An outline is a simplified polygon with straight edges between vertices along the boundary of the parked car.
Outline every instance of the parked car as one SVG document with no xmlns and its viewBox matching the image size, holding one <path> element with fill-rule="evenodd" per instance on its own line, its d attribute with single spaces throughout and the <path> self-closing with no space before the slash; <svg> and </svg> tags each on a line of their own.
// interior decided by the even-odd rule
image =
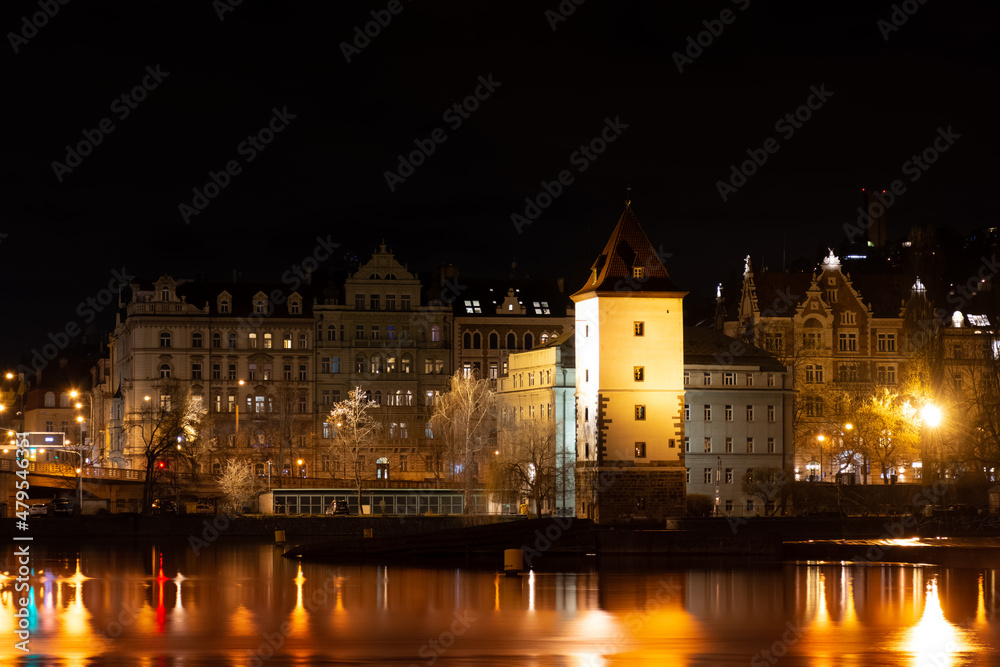
<svg viewBox="0 0 1000 667">
<path fill-rule="evenodd" d="M 72 498 L 56 498 L 52 503 L 52 513 L 56 515 L 69 516 L 79 515 L 80 509 L 77 503 Z"/>
<path fill-rule="evenodd" d="M 350 515 L 350 510 L 348 502 L 345 500 L 333 500 L 326 510 L 326 515 Z"/>
<path fill-rule="evenodd" d="M 151 508 L 154 515 L 178 514 L 178 508 L 176 502 L 168 499 L 154 499 Z"/>
<path fill-rule="evenodd" d="M 37 516 L 49 516 L 52 512 L 52 503 L 51 501 L 47 503 L 32 504 L 29 508 L 28 514 L 32 517 Z"/>
</svg>

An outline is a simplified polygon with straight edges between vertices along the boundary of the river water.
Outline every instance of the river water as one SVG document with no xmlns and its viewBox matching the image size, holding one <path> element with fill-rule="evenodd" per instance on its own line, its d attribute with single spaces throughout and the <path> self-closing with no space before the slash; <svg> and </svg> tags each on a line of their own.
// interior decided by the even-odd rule
<svg viewBox="0 0 1000 667">
<path fill-rule="evenodd" d="M 511 578 L 481 569 L 303 563 L 283 558 L 279 548 L 264 542 L 220 539 L 196 552 L 185 541 L 107 542 L 58 547 L 32 543 L 27 591 L 17 592 L 15 548 L 6 548 L 0 566 L 7 574 L 0 586 L 0 664 L 55 665 L 241 666 L 246 665 L 531 665 L 603 666 L 618 665 L 897 665 L 934 666 L 1000 663 L 998 570 L 871 563 L 861 566 L 836 563 L 709 564 L 674 566 L 648 561 L 586 562 Z M 27 596 L 28 654 L 16 648 L 20 596 Z"/>
</svg>

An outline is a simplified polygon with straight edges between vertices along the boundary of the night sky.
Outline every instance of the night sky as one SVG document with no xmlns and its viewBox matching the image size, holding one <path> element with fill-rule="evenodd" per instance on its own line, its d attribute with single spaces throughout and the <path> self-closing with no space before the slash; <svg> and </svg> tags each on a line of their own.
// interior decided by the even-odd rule
<svg viewBox="0 0 1000 667">
<path fill-rule="evenodd" d="M 785 257 L 811 256 L 844 240 L 843 225 L 856 219 L 860 187 L 884 187 L 899 178 L 907 188 L 888 211 L 890 238 L 920 224 L 966 231 L 997 223 L 997 5 L 986 2 L 870 2 L 856 12 L 836 3 L 782 5 L 751 0 L 688 3 L 586 2 L 491 3 L 351 2 L 130 2 L 18 0 L 2 4 L 5 98 L 0 259 L 9 279 L 0 351 L 7 365 L 71 323 L 87 324 L 77 305 L 100 292 L 123 266 L 129 275 L 230 278 L 235 268 L 246 281 L 274 281 L 314 252 L 318 236 L 340 245 L 324 267 L 343 269 L 356 257 L 364 261 L 383 238 L 412 270 L 430 271 L 447 261 L 469 276 L 506 276 L 515 260 L 519 275 L 563 277 L 575 292 L 609 235 L 631 186 L 633 209 L 678 285 L 702 297 L 741 266 L 745 254 L 778 269 Z M 718 184 L 754 154 L 762 164 L 733 191 Z M 520 228 L 511 220 L 540 195 L 545 207 Z M 933 165 L 912 163 L 941 136 Z M 88 329 L 98 334 L 113 322 L 102 315 Z"/>
</svg>

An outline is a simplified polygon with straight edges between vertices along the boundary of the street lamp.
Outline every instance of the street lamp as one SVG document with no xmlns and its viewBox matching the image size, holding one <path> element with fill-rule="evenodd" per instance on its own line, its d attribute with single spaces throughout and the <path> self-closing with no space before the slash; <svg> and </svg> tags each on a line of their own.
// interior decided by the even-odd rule
<svg viewBox="0 0 1000 667">
<path fill-rule="evenodd" d="M 942 412 L 940 408 L 932 403 L 927 403 L 920 409 L 920 414 L 922 425 L 932 428 L 938 427 L 942 421 Z M 923 449 L 927 450 L 926 443 L 930 435 L 925 428 L 921 428 L 920 432 L 921 438 L 925 444 Z M 935 471 L 939 474 L 940 468 L 940 459 L 931 463 L 937 463 L 938 471 L 932 465 L 931 469 L 933 478 Z M 930 458 L 928 451 L 924 451 L 921 464 Z"/>
<path fill-rule="evenodd" d="M 237 389 L 235 404 L 235 417 L 236 421 L 235 426 L 235 434 L 238 445 L 239 419 L 239 411 L 240 401 L 241 397 Z M 246 383 L 241 378 L 238 382 L 238 386 L 241 387 Z"/>
<path fill-rule="evenodd" d="M 816 438 L 818 443 L 820 456 L 819 461 L 819 477 L 817 481 L 823 481 L 824 472 L 823 469 L 823 443 L 826 438 L 824 434 L 819 434 Z"/>
</svg>

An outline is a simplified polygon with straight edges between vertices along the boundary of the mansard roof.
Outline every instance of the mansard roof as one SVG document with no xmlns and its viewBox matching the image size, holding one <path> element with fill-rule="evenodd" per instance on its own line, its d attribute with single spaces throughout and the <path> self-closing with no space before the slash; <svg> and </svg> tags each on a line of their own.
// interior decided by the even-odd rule
<svg viewBox="0 0 1000 667">
<path fill-rule="evenodd" d="M 630 206 L 626 206 L 603 251 L 591 267 L 591 275 L 586 284 L 571 297 L 575 302 L 600 293 L 621 293 L 626 294 L 649 293 L 671 293 L 677 295 L 686 294 L 671 279 L 659 256 L 641 227 Z M 642 277 L 633 277 L 635 268 L 642 268 Z"/>
<path fill-rule="evenodd" d="M 701 327 L 683 327 L 684 343 L 684 363 L 692 365 L 718 365 L 751 366 L 759 367 L 762 371 L 782 372 L 788 370 L 772 354 L 760 348 L 727 336 L 715 330 Z"/>
<path fill-rule="evenodd" d="M 438 295 L 444 301 L 450 300 L 455 317 L 492 317 L 496 316 L 515 317 L 519 316 L 533 317 L 565 318 L 572 310 L 572 303 L 563 288 L 561 280 L 549 279 L 522 279 L 518 278 L 496 279 L 472 279 L 461 277 L 449 282 Z"/>
</svg>

